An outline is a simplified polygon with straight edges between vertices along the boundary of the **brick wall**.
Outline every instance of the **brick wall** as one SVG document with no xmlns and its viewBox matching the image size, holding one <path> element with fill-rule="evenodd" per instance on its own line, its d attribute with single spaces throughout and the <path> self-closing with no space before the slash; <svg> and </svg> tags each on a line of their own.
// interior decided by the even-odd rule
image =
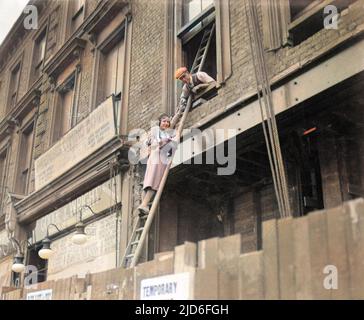
<svg viewBox="0 0 364 320">
<path fill-rule="evenodd" d="M 129 110 L 128 125 L 129 130 L 136 128 L 150 129 L 150 120 L 156 120 L 162 112 L 162 70 L 164 61 L 163 44 L 165 6 L 163 1 L 157 0 L 135 0 L 132 4 L 132 17 L 133 15 L 132 30 L 131 67 L 130 74 Z"/>
</svg>

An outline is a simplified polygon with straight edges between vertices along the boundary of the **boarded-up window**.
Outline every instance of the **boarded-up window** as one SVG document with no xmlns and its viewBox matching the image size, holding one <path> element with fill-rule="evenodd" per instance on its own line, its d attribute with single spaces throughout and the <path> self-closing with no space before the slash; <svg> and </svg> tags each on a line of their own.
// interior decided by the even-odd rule
<svg viewBox="0 0 364 320">
<path fill-rule="evenodd" d="M 99 80 L 99 87 L 98 104 L 103 101 L 112 94 L 118 95 L 122 91 L 123 75 L 124 49 L 124 42 L 122 38 L 116 39 L 102 50 L 100 59 Z"/>
<path fill-rule="evenodd" d="M 5 190 L 5 170 L 6 156 L 6 152 L 2 152 L 0 155 L 0 215 L 2 215 L 2 205 L 3 197 Z"/>
<path fill-rule="evenodd" d="M 34 68 L 34 72 L 32 80 L 35 81 L 39 77 L 41 73 L 41 68 L 43 67 L 44 57 L 45 59 L 46 41 L 46 29 L 44 29 L 44 30 L 39 36 L 35 42 L 34 54 L 33 63 Z"/>
<path fill-rule="evenodd" d="M 31 167 L 32 150 L 33 142 L 33 122 L 26 129 L 22 131 L 20 139 L 21 139 L 20 145 L 18 166 L 18 176 L 16 189 L 18 194 L 27 194 L 28 188 L 28 184 Z"/>
<path fill-rule="evenodd" d="M 84 19 L 85 4 L 85 0 L 73 0 L 70 2 L 71 10 L 71 25 L 72 27 L 71 34 L 77 30 L 82 23 Z"/>
<path fill-rule="evenodd" d="M 73 115 L 74 107 L 75 79 L 75 75 L 72 75 L 70 79 L 66 83 L 66 84 L 59 88 L 58 93 L 54 123 L 54 127 L 53 142 L 57 141 L 66 133 L 71 129 L 74 123 L 73 118 L 74 120 L 74 113 Z"/>
<path fill-rule="evenodd" d="M 17 101 L 18 91 L 20 75 L 20 63 L 18 63 L 13 69 L 11 72 L 10 78 L 9 95 L 8 104 L 8 108 L 10 109 L 14 107 Z"/>
</svg>

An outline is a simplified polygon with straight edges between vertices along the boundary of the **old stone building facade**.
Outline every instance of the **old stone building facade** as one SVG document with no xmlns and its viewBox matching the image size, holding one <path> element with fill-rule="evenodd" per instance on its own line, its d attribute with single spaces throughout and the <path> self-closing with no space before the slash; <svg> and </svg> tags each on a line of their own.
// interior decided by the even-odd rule
<svg viewBox="0 0 364 320">
<path fill-rule="evenodd" d="M 240 233 L 242 253 L 262 249 L 262 222 L 276 217 L 278 210 L 262 128 L 247 22 L 245 0 L 66 0 L 33 0 L 29 2 L 38 10 L 38 28 L 29 30 L 24 27 L 25 12 L 17 21 L 0 47 L 0 287 L 22 286 L 24 274 L 11 272 L 14 256 L 20 251 L 25 254 L 25 264 L 38 268 L 37 281 L 60 279 L 75 275 L 82 276 L 119 267 L 135 220 L 134 208 L 139 204 L 144 165 L 129 164 L 128 151 L 135 141 L 130 132 L 141 129 L 146 131 L 162 112 L 174 114 L 182 87 L 174 80 L 174 69 L 182 65 L 191 67 L 205 28 L 215 25 L 215 32 L 204 69 L 217 80 L 216 85 L 197 98 L 188 117 L 182 147 L 193 139 L 193 129 L 199 129 L 207 135 L 210 130 L 222 130 L 227 133 L 211 147 L 227 145 L 232 139 L 236 145 L 236 169 L 232 175 L 217 175 L 217 168 L 223 164 L 187 164 L 193 158 L 206 157 L 206 144 L 183 149 L 183 155 L 174 163 L 142 259 L 152 259 L 154 254 L 170 250 L 186 241 L 196 241 Z M 302 216 L 313 210 L 332 208 L 347 200 L 363 196 L 364 180 L 363 98 L 361 92 L 364 66 L 363 61 L 364 1 L 329 1 L 261 0 L 257 4 L 284 161 L 292 216 Z M 338 28 L 326 28 L 323 23 L 323 9 L 332 4 L 339 11 Z M 72 243 L 76 224 L 81 221 L 86 225 L 87 242 L 81 246 Z M 54 255 L 47 261 L 38 256 L 45 237 L 51 238 Z"/>
</svg>

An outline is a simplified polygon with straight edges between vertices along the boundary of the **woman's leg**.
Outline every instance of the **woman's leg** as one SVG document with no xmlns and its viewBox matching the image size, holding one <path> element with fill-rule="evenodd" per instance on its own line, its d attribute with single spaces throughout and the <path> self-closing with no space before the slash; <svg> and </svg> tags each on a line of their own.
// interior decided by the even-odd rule
<svg viewBox="0 0 364 320">
<path fill-rule="evenodd" d="M 155 193 L 155 190 L 151 189 L 152 188 L 147 188 L 147 189 L 143 191 L 143 197 L 142 202 L 138 208 L 139 209 L 143 209 L 143 211 L 147 211 L 144 209 L 148 209 L 148 205 Z"/>
</svg>

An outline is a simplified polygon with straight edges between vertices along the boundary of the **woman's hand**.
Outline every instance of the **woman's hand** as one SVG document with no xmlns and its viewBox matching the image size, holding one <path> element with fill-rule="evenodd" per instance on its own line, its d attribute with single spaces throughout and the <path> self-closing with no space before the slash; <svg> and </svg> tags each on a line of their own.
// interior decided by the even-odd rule
<svg viewBox="0 0 364 320">
<path fill-rule="evenodd" d="M 173 139 L 170 138 L 162 138 L 159 143 L 160 147 L 162 147 L 167 144 Z"/>
</svg>

